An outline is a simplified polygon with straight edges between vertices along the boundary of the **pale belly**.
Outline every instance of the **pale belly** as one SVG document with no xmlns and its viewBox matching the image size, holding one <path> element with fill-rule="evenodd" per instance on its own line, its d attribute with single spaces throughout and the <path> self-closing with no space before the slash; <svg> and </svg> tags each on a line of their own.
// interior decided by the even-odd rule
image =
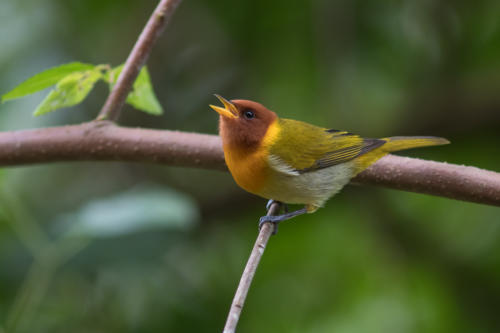
<svg viewBox="0 0 500 333">
<path fill-rule="evenodd" d="M 322 206 L 328 199 L 342 189 L 350 180 L 354 175 L 354 166 L 353 162 L 348 162 L 315 171 L 294 175 L 274 171 L 272 176 L 265 187 L 261 189 L 259 195 L 266 198 L 292 204 L 304 204 L 314 206 L 317 208 Z"/>
<path fill-rule="evenodd" d="M 300 173 L 294 170 L 277 158 L 269 158 L 265 152 L 259 151 L 253 154 L 225 154 L 226 162 L 233 177 L 240 187 L 251 193 L 258 195 L 267 199 L 273 199 L 284 203 L 295 204 L 303 204 L 309 206 L 308 210 L 313 211 L 321 206 L 332 196 L 342 189 L 354 175 L 355 166 L 353 161 L 348 162 L 315 171 Z"/>
</svg>

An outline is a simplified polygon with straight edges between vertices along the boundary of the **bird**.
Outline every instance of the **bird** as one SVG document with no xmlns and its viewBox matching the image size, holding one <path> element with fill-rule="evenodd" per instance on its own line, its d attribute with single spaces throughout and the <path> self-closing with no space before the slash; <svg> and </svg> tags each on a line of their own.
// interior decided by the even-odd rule
<svg viewBox="0 0 500 333">
<path fill-rule="evenodd" d="M 352 178 L 388 153 L 412 148 L 448 144 L 448 140 L 440 137 L 426 136 L 396 136 L 377 139 L 373 138 L 364 138 L 351 132 L 320 127 L 297 120 L 281 118 L 274 112 L 257 102 L 241 99 L 228 100 L 219 95 L 214 94 L 224 106 L 209 105 L 219 114 L 219 134 L 222 140 L 225 162 L 236 183 L 246 191 L 269 200 L 267 208 L 274 202 L 285 205 L 285 210 L 283 214 L 271 216 L 262 216 L 259 221 L 259 229 L 264 223 L 269 222 L 275 224 L 274 233 L 276 233 L 278 223 L 302 214 L 315 212 L 330 198 L 340 191 Z M 289 213 L 286 204 L 301 204 L 303 208 Z"/>
</svg>

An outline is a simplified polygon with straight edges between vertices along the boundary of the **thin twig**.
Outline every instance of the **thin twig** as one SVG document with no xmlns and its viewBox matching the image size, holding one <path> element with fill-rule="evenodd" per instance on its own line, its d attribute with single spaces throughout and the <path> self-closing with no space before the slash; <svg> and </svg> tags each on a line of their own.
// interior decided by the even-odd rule
<svg viewBox="0 0 500 333">
<path fill-rule="evenodd" d="M 158 163 L 168 165 L 209 169 L 226 170 L 220 137 L 213 135 L 172 131 L 121 127 L 105 121 L 101 121 L 67 126 L 4 132 L 0 132 L 0 166 L 10 166 L 65 161 L 121 161 Z M 360 184 L 369 184 L 403 190 L 492 205 L 500 206 L 500 173 L 484 170 L 474 167 L 457 165 L 397 156 L 388 155 L 354 178 L 353 182 Z"/>
<path fill-rule="evenodd" d="M 262 256 L 275 226 L 270 222 L 263 224 L 243 272 L 238 286 L 234 296 L 226 322 L 223 333 L 234 333 L 236 329 L 249 289 Z M 275 215 L 279 212 L 280 206 L 278 203 L 274 202 L 270 207 L 267 215 Z"/>
<path fill-rule="evenodd" d="M 126 61 L 122 71 L 118 78 L 117 82 L 113 88 L 98 116 L 96 120 L 107 120 L 116 121 L 119 117 L 122 108 L 135 80 L 136 80 L 140 70 L 147 60 L 154 44 L 162 32 L 171 16 L 181 0 L 161 0 L 140 35 Z"/>
</svg>

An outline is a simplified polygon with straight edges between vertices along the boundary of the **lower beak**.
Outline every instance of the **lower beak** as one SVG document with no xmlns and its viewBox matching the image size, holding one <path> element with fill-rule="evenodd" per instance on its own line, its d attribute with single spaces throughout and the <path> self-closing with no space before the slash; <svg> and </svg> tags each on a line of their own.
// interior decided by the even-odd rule
<svg viewBox="0 0 500 333">
<path fill-rule="evenodd" d="M 211 108 L 217 112 L 222 116 L 233 119 L 238 118 L 237 113 L 238 115 L 238 111 L 235 105 L 230 102 L 221 96 L 216 94 L 214 95 L 221 101 L 224 106 L 224 108 L 218 106 L 212 105 L 210 105 Z"/>
</svg>

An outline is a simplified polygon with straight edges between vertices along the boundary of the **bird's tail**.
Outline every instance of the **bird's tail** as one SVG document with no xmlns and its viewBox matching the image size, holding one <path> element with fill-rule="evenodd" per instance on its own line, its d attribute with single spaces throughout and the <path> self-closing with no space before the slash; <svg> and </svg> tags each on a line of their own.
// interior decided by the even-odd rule
<svg viewBox="0 0 500 333">
<path fill-rule="evenodd" d="M 402 150 L 420 147 L 429 146 L 448 144 L 449 140 L 440 137 L 424 136 L 398 136 L 394 137 L 391 137 L 380 139 L 387 142 L 378 147 L 356 158 L 356 165 L 355 174 L 359 173 L 385 155 L 392 152 Z"/>
<path fill-rule="evenodd" d="M 442 138 L 438 137 L 426 136 L 395 136 L 381 139 L 387 142 L 381 146 L 381 150 L 388 152 L 392 152 L 397 151 L 409 149 L 421 147 L 428 146 L 442 145 L 450 143 L 447 139 Z"/>
</svg>

